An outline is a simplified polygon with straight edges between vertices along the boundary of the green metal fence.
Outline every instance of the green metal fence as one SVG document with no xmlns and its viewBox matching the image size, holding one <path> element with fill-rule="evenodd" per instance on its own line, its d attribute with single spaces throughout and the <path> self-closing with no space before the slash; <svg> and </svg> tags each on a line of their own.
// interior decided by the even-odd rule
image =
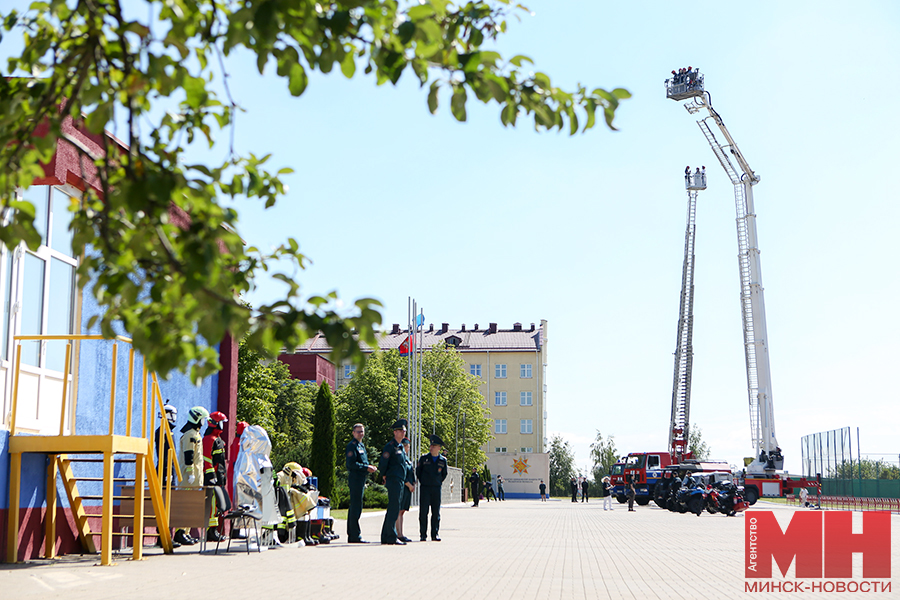
<svg viewBox="0 0 900 600">
<path fill-rule="evenodd" d="M 872 479 L 822 479 L 822 494 L 828 496 L 846 496 L 862 498 L 900 498 L 900 480 Z"/>
</svg>

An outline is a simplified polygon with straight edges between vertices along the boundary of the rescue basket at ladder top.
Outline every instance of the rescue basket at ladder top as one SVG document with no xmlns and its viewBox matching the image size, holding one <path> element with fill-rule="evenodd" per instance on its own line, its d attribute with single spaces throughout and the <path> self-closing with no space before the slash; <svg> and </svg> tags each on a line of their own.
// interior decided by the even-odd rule
<svg viewBox="0 0 900 600">
<path fill-rule="evenodd" d="M 666 92 L 666 97 L 678 101 L 693 97 L 704 95 L 704 79 L 698 68 L 684 73 L 677 73 L 665 80 Z"/>
</svg>

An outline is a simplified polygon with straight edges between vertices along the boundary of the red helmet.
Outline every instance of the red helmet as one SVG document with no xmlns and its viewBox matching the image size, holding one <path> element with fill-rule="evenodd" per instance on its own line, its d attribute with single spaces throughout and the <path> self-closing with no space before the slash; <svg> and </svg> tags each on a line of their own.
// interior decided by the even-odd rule
<svg viewBox="0 0 900 600">
<path fill-rule="evenodd" d="M 245 421 L 241 421 L 236 424 L 236 436 L 240 436 L 248 425 L 250 424 Z"/>
<path fill-rule="evenodd" d="M 228 422 L 227 416 L 223 412 L 217 411 L 210 414 L 208 422 L 209 426 L 215 429 L 223 429 L 224 424 Z"/>
</svg>

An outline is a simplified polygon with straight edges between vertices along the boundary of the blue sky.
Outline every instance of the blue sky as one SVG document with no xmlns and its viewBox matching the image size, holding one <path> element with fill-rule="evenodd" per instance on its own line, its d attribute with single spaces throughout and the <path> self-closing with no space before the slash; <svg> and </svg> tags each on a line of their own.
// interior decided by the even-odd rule
<svg viewBox="0 0 900 600">
<path fill-rule="evenodd" d="M 791 472 L 800 469 L 800 436 L 843 426 L 859 427 L 863 453 L 899 454 L 897 373 L 900 360 L 896 244 L 900 210 L 895 185 L 888 175 L 899 159 L 900 7 L 892 2 L 643 3 L 541 0 L 526 3 L 535 14 L 513 23 L 498 48 L 507 56 L 525 53 L 559 86 L 626 87 L 635 96 L 621 106 L 614 133 L 599 126 L 585 135 L 536 134 L 523 119 L 516 130 L 502 127 L 496 107 L 470 103 L 465 125 L 452 119 L 444 96 L 437 116 L 428 114 L 425 94 L 408 73 L 396 88 L 376 85 L 373 78 L 314 75 L 304 96 L 293 99 L 273 73 L 261 77 L 249 57 L 231 57 L 232 92 L 247 112 L 239 117 L 235 141 L 239 152 L 273 153 L 272 167 L 293 166 L 288 195 L 274 209 L 241 205 L 241 233 L 250 244 L 266 246 L 294 236 L 313 263 L 300 279 L 308 294 L 337 290 L 344 300 L 373 295 L 385 304 L 384 323 L 405 322 L 408 296 L 416 297 L 430 323 L 511 325 L 549 320 L 548 412 L 550 433 L 561 433 L 575 445 L 578 467 L 588 466 L 588 445 L 597 430 L 615 437 L 620 452 L 666 448 L 684 238 L 685 196 L 682 176 L 684 165 L 706 165 L 710 183 L 698 202 L 692 422 L 701 427 L 715 457 L 736 463 L 751 453 L 740 314 L 732 188 L 694 122 L 680 104 L 665 99 L 663 81 L 670 70 L 689 65 L 701 68 L 714 104 L 762 183 L 755 187 L 777 432 Z M 261 282 L 252 302 L 275 299 L 282 284 Z"/>
<path fill-rule="evenodd" d="M 314 262 L 302 280 L 309 292 L 336 289 L 346 300 L 371 294 L 385 302 L 384 323 L 405 322 L 408 295 L 417 298 L 429 322 L 513 324 L 549 320 L 548 427 L 573 442 L 579 467 L 588 466 L 588 445 L 597 430 L 614 437 L 621 451 L 661 449 L 666 445 L 681 275 L 686 200 L 681 177 L 685 164 L 708 166 L 710 188 L 699 196 L 691 422 L 700 426 L 716 457 L 736 463 L 751 453 L 740 314 L 732 188 L 690 115 L 664 96 L 663 79 L 673 67 L 700 66 L 715 106 L 761 180 L 755 191 L 767 308 L 776 428 L 791 471 L 800 470 L 800 436 L 843 426 L 859 427 L 863 453 L 898 453 L 898 391 L 892 380 L 900 358 L 896 301 L 900 287 L 894 249 L 900 212 L 889 173 L 898 159 L 899 10 L 894 3 L 816 3 L 697 4 L 566 2 L 528 2 L 535 14 L 512 26 L 499 48 L 507 55 L 524 52 L 560 86 L 625 87 L 635 95 L 619 111 L 616 133 L 599 128 L 578 137 L 502 128 L 496 108 L 470 104 L 468 123 L 457 124 L 443 105 L 435 117 L 426 112 L 425 93 L 408 77 L 395 90 L 366 78 L 315 77 L 302 99 L 290 99 L 278 80 L 241 71 L 237 95 L 248 111 L 237 131 L 242 150 L 273 151 L 275 164 L 294 166 L 289 197 L 271 211 L 243 210 L 244 235 L 259 245 L 294 235 Z M 257 298 L 272 298 L 275 286 L 261 286 Z"/>
</svg>

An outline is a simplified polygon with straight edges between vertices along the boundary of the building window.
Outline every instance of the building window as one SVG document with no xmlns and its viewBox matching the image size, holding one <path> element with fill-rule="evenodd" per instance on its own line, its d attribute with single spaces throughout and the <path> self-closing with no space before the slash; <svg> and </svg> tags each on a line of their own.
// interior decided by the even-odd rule
<svg viewBox="0 0 900 600">
<path fill-rule="evenodd" d="M 531 391 L 521 391 L 520 394 L 520 406 L 533 406 L 533 397 Z"/>
<path fill-rule="evenodd" d="M 507 434 L 507 419 L 495 419 L 495 434 Z"/>
<path fill-rule="evenodd" d="M 495 378 L 507 378 L 507 364 L 496 364 L 495 367 Z"/>
<path fill-rule="evenodd" d="M 507 448 L 505 447 L 495 447 L 495 452 L 498 453 L 505 453 L 507 452 Z"/>
<path fill-rule="evenodd" d="M 356 365 L 344 365 L 344 379 L 352 379 L 356 371 L 357 367 Z"/>
<path fill-rule="evenodd" d="M 503 391 L 496 391 L 495 394 L 495 406 L 507 406 L 507 392 Z"/>
<path fill-rule="evenodd" d="M 532 364 L 520 364 L 520 378 L 532 378 Z"/>
<path fill-rule="evenodd" d="M 9 352 L 14 349 L 13 335 L 72 335 L 76 329 L 75 314 L 77 298 L 75 275 L 78 259 L 72 248 L 72 233 L 69 229 L 73 214 L 68 211 L 74 201 L 72 195 L 60 188 L 49 186 L 32 186 L 19 192 L 20 197 L 35 205 L 35 227 L 40 235 L 40 244 L 34 251 L 22 245 L 0 254 L 0 304 L 2 308 L 0 332 L 0 376 L 10 367 L 7 361 L 15 355 Z M 71 385 L 70 373 L 65 372 L 65 340 L 21 341 L 21 376 L 23 384 L 37 390 L 35 406 L 29 406 L 20 399 L 18 418 L 20 426 L 43 433 L 59 429 L 58 394 L 62 387 Z"/>
<path fill-rule="evenodd" d="M 533 453 L 533 447 L 521 447 L 520 452 L 523 453 Z"/>
<path fill-rule="evenodd" d="M 533 423 L 532 419 L 522 419 L 520 422 L 520 434 L 529 434 L 533 433 Z"/>
<path fill-rule="evenodd" d="M 480 377 L 482 372 L 481 369 L 481 364 L 473 364 L 469 365 L 470 374 L 474 376 Z"/>
</svg>

